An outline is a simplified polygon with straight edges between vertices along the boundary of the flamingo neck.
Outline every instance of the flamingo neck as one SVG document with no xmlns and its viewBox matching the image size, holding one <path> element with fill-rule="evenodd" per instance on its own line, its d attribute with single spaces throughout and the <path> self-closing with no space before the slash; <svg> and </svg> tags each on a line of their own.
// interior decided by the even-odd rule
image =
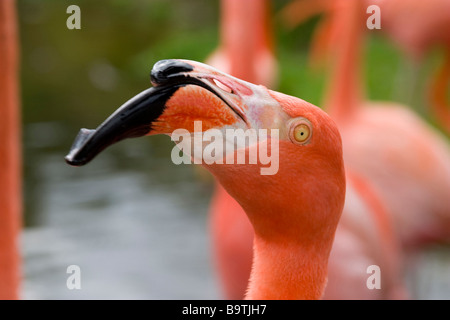
<svg viewBox="0 0 450 320">
<path fill-rule="evenodd" d="M 16 11 L 14 1 L 8 1 L 2 0 L 0 4 L 0 105 L 1 112 L 0 123 L 0 186 L 1 190 L 0 197 L 0 299 L 17 299 L 19 295 L 20 277 L 20 257 L 18 252 L 21 223 L 22 202 L 21 195 L 21 161 L 20 138 L 20 117 L 17 57 L 18 53 Z"/>
<path fill-rule="evenodd" d="M 443 64 L 440 69 L 436 72 L 435 76 L 431 83 L 430 90 L 430 104 L 434 113 L 435 118 L 442 127 L 447 132 L 445 133 L 450 134 L 450 108 L 449 103 L 447 100 L 448 85 L 450 82 L 450 47 L 446 50 Z"/>
<path fill-rule="evenodd" d="M 365 17 L 363 8 L 360 0 L 352 0 L 344 2 L 340 1 L 341 6 L 333 9 L 334 19 L 334 25 L 332 29 L 334 42 L 331 45 L 333 52 L 331 74 L 328 83 L 328 89 L 325 104 L 330 115 L 337 120 L 347 117 L 357 109 L 362 99 L 362 78 L 360 73 L 361 61 L 361 43 L 363 39 L 364 26 L 362 18 Z"/>
<path fill-rule="evenodd" d="M 256 62 L 260 57 L 261 53 L 267 54 L 271 52 L 272 47 L 269 23 L 268 0 L 228 0 L 222 2 L 222 12 L 221 35 L 223 47 L 228 57 L 231 57 L 230 62 L 230 73 L 237 77 L 247 81 L 256 82 L 258 73 L 255 68 L 262 68 Z"/>
<path fill-rule="evenodd" d="M 327 268 L 328 260 L 334 239 L 335 231 L 342 211 L 345 194 L 345 180 L 338 175 L 335 180 L 316 184 L 318 176 L 330 177 L 331 173 L 324 175 L 320 172 L 312 177 L 306 171 L 301 175 L 302 183 L 299 188 L 292 188 L 292 184 L 285 181 L 296 181 L 295 170 L 281 164 L 277 178 L 271 179 L 270 184 L 264 186 L 265 196 L 256 201 L 249 190 L 261 190 L 261 185 L 268 182 L 258 181 L 259 186 L 254 183 L 255 172 L 236 171 L 243 173 L 239 184 L 229 175 L 224 175 L 219 171 L 223 169 L 217 165 L 215 172 L 223 186 L 240 204 L 246 213 L 254 229 L 253 264 L 246 299 L 321 299 L 327 279 Z"/>
<path fill-rule="evenodd" d="M 304 149 L 301 155 L 302 162 L 298 162 L 298 149 L 293 147 L 290 142 L 280 140 L 279 145 L 279 170 L 277 174 L 268 179 L 260 174 L 260 165 L 224 165 L 214 164 L 207 166 L 229 194 L 236 199 L 249 218 L 254 230 L 254 258 L 246 299 L 321 299 L 326 282 L 328 259 L 334 239 L 335 232 L 342 212 L 345 196 L 345 177 L 340 140 L 336 141 L 335 149 L 322 153 L 314 149 Z M 333 161 L 329 160 L 330 154 L 337 154 Z M 258 145 L 245 149 L 249 152 Z M 318 140 L 314 143 L 325 143 L 325 141 Z M 309 163 L 304 167 L 300 166 L 301 163 Z"/>
<path fill-rule="evenodd" d="M 321 299 L 327 282 L 327 273 L 328 255 L 327 250 L 320 250 L 316 251 L 316 248 L 298 244 L 285 244 L 269 242 L 256 235 L 254 242 L 254 261 L 247 294 L 246 299 L 258 300 L 287 299 L 292 300 Z"/>
<path fill-rule="evenodd" d="M 310 190 L 297 190 L 300 194 L 284 189 L 282 183 L 273 182 L 275 188 L 281 190 L 279 194 L 273 193 L 269 196 L 270 200 L 249 206 L 244 201 L 242 205 L 254 228 L 254 259 L 246 299 L 320 299 L 323 294 L 327 279 L 327 270 L 328 258 L 333 244 L 335 231 L 342 209 L 339 201 L 340 197 L 333 194 L 335 187 L 322 185 L 322 194 L 318 195 L 311 185 L 311 181 L 307 174 L 302 174 L 303 184 L 310 186 Z M 285 172 L 281 172 L 281 181 L 289 181 L 289 178 L 282 178 Z"/>
</svg>

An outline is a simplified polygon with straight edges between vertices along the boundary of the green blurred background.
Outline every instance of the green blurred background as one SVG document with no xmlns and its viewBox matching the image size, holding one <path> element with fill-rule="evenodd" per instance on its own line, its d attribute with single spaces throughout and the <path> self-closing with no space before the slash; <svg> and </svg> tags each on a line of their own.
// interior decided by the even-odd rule
<svg viewBox="0 0 450 320">
<path fill-rule="evenodd" d="M 192 232 L 202 234 L 195 246 L 207 241 L 207 207 L 211 193 L 211 181 L 200 179 L 191 166 L 174 166 L 168 158 L 172 147 L 166 137 L 133 140 L 112 147 L 87 169 L 69 168 L 64 162 L 64 157 L 80 127 L 94 128 L 126 100 L 150 86 L 149 74 L 153 64 L 160 59 L 179 58 L 204 61 L 219 44 L 219 1 L 205 0 L 101 0 L 97 1 L 81 0 L 64 1 L 60 0 L 18 0 L 21 54 L 21 92 L 24 134 L 25 214 L 25 289 L 31 292 L 27 297 L 56 298 L 43 289 L 51 283 L 62 287 L 54 291 L 56 297 L 73 298 L 59 282 L 66 275 L 58 268 L 73 258 L 57 263 L 43 262 L 56 255 L 68 257 L 74 256 L 88 264 L 88 251 L 97 246 L 101 252 L 117 249 L 116 237 L 124 222 L 122 217 L 117 227 L 104 227 L 115 217 L 110 212 L 122 204 L 127 208 L 126 218 L 151 227 L 155 222 L 150 203 L 144 202 L 136 207 L 126 207 L 127 200 L 139 202 L 131 196 L 121 202 L 119 195 L 128 190 L 140 189 L 139 199 L 145 199 L 161 190 L 171 193 L 174 199 L 166 199 L 168 204 L 172 201 L 181 201 L 179 211 L 188 210 L 200 226 Z M 406 103 L 428 119 L 426 99 L 427 76 L 433 71 L 442 56 L 436 51 L 419 68 L 408 61 L 390 41 L 374 31 L 369 33 L 364 67 L 368 98 L 374 100 L 388 100 Z M 307 58 L 309 45 L 318 17 L 294 29 L 285 28 L 276 14 L 289 0 L 273 0 L 272 7 L 274 14 L 273 25 L 276 39 L 275 48 L 280 67 L 278 91 L 297 96 L 320 106 L 325 86 L 325 74 L 310 69 Z M 77 4 L 81 9 L 81 30 L 69 30 L 66 26 L 67 6 Z M 214 280 L 210 280 L 206 286 L 209 296 L 198 294 L 200 298 L 219 297 Z M 125 297 L 120 295 L 110 296 L 105 290 L 77 297 Z M 211 275 L 207 252 L 199 260 L 207 265 L 198 271 Z M 42 248 L 60 242 L 71 243 L 61 251 Z M 93 241 L 86 241 L 85 247 L 71 247 L 81 236 Z M 108 235 L 101 239 L 94 237 L 102 227 Z M 160 241 L 144 238 L 141 250 L 149 250 L 147 241 Z M 96 220 L 92 217 L 99 211 L 104 212 L 103 218 Z M 78 231 L 77 226 L 85 227 L 91 223 L 92 229 Z M 144 293 L 136 297 L 166 297 Z M 99 193 L 98 188 L 106 188 L 110 194 Z M 130 226 L 129 233 L 139 233 L 136 228 Z M 133 217 L 136 211 L 144 212 L 143 216 Z M 138 188 L 130 176 L 140 180 Z M 168 289 L 168 298 L 177 288 Z M 174 216 L 161 214 L 163 220 Z M 144 260 L 142 269 L 151 264 Z M 53 279 L 52 272 L 58 274 L 58 280 Z M 118 256 L 110 261 L 123 261 Z M 147 272 L 135 269 L 134 273 Z M 168 206 L 159 211 L 169 211 Z M 180 231 L 187 237 L 188 231 Z M 205 246 L 198 250 L 208 251 Z M 137 247 L 138 239 L 132 244 Z M 177 297 L 190 298 L 181 294 Z"/>
</svg>

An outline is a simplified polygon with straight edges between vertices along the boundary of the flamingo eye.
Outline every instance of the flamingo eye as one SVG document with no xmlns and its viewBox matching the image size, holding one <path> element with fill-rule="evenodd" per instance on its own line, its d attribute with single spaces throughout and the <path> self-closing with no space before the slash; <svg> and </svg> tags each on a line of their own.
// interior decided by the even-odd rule
<svg viewBox="0 0 450 320">
<path fill-rule="evenodd" d="M 303 119 L 299 121 L 292 125 L 290 132 L 290 138 L 293 143 L 300 144 L 302 145 L 308 143 L 312 135 L 312 128 L 310 122 L 305 119 Z"/>
</svg>

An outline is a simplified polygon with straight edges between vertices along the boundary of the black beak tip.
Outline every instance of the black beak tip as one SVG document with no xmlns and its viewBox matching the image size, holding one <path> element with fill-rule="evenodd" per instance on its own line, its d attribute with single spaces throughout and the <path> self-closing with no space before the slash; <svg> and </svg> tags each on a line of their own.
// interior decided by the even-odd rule
<svg viewBox="0 0 450 320">
<path fill-rule="evenodd" d="M 194 67 L 186 62 L 174 59 L 167 59 L 165 60 L 161 60 L 155 63 L 153 67 L 150 75 L 151 81 L 154 85 L 160 85 L 166 83 L 171 78 L 180 74 L 193 71 Z"/>
<path fill-rule="evenodd" d="M 81 166 L 86 164 L 91 160 L 86 157 L 82 155 L 83 149 L 91 137 L 97 130 L 92 130 L 83 128 L 79 132 L 73 143 L 69 152 L 65 158 L 66 163 L 73 166 Z"/>
<path fill-rule="evenodd" d="M 65 158 L 66 163 L 72 166 L 77 167 L 82 166 L 82 164 L 80 164 L 69 157 L 67 155 Z"/>
<path fill-rule="evenodd" d="M 79 167 L 84 165 L 88 163 L 89 162 L 83 159 L 81 160 L 75 158 L 72 154 L 73 153 L 69 153 L 65 158 L 66 163 L 72 166 L 74 166 Z"/>
</svg>

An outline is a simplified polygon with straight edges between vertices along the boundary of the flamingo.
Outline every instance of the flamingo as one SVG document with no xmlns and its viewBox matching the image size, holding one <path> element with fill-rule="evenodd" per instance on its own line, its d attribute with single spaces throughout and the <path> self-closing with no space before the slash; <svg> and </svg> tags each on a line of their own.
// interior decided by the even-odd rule
<svg viewBox="0 0 450 320">
<path fill-rule="evenodd" d="M 382 11 L 383 31 L 417 64 L 424 60 L 426 54 L 436 47 L 439 47 L 444 50 L 443 64 L 437 71 L 430 83 L 429 92 L 429 102 L 436 119 L 447 132 L 450 133 L 450 107 L 447 101 L 447 88 L 450 78 L 450 34 L 448 31 L 450 28 L 450 2 L 445 0 L 431 0 L 427 1 L 411 0 L 402 1 L 396 0 L 389 1 L 383 0 L 378 0 L 377 5 L 379 5 Z"/>
<path fill-rule="evenodd" d="M 226 70 L 229 74 L 247 81 L 262 84 L 268 87 L 272 87 L 276 86 L 278 69 L 274 51 L 273 38 L 270 18 L 271 14 L 270 4 L 269 0 L 249 0 L 245 1 L 235 0 L 221 0 L 220 47 L 214 51 L 207 59 L 207 64 L 211 65 L 220 70 Z"/>
<path fill-rule="evenodd" d="M 448 30 L 450 23 L 450 3 L 445 0 L 430 0 L 426 1 L 414 0 L 378 0 L 373 3 L 380 7 L 382 14 L 382 30 L 390 37 L 403 49 L 406 54 L 417 60 L 423 59 L 425 54 L 429 52 L 434 46 L 441 46 L 449 48 L 450 44 L 450 37 Z"/>
<path fill-rule="evenodd" d="M 434 46 L 448 48 L 450 43 L 450 37 L 447 31 L 450 21 L 450 3 L 445 0 L 431 0 L 427 1 L 413 0 L 349 0 L 358 1 L 364 12 L 366 19 L 368 16 L 365 11 L 370 5 L 377 5 L 380 9 L 381 27 L 380 31 L 388 36 L 411 58 L 417 61 L 421 60 Z M 287 26 L 294 27 L 316 14 L 325 13 L 325 19 L 321 20 L 319 31 L 315 40 L 319 50 L 315 53 L 324 54 L 336 40 L 332 35 L 336 30 L 333 26 L 336 11 L 348 5 L 345 0 L 294 0 L 282 10 L 281 15 Z"/>
<path fill-rule="evenodd" d="M 154 86 L 128 101 L 95 130 L 82 129 L 66 159 L 70 165 L 84 165 L 109 145 L 126 138 L 154 134 L 171 134 L 176 128 L 185 128 L 193 133 L 194 121 L 201 120 L 204 129 L 279 129 L 279 139 L 269 137 L 265 141 L 270 145 L 276 143 L 279 148 L 279 171 L 273 176 L 260 175 L 261 162 L 253 165 L 239 164 L 203 164 L 244 209 L 255 231 L 254 244 L 254 256 L 247 299 L 318 299 L 322 297 L 327 277 L 327 266 L 336 228 L 344 205 L 345 193 L 345 176 L 339 132 L 330 117 L 320 109 L 300 99 L 289 96 L 240 80 L 201 63 L 184 60 L 163 60 L 154 65 L 152 72 L 152 82 Z M 260 144 L 244 147 L 244 153 L 249 153 Z M 248 193 L 253 189 L 264 193 L 264 198 L 257 193 Z M 230 152 L 223 157 L 234 157 L 236 152 Z"/>
<path fill-rule="evenodd" d="M 367 15 L 362 1 L 357 0 L 336 1 L 331 8 L 332 15 L 326 19 L 328 32 L 322 32 L 318 47 L 325 48 L 332 66 L 326 96 L 325 107 L 338 124 L 342 136 L 345 162 L 347 166 L 370 182 L 375 191 L 381 198 L 392 218 L 395 233 L 404 250 L 411 251 L 432 243 L 449 239 L 450 227 L 450 150 L 444 136 L 431 127 L 408 107 L 393 102 L 369 102 L 364 100 L 364 90 L 361 86 L 360 64 L 362 59 L 361 48 Z"/>
<path fill-rule="evenodd" d="M 333 121 L 325 112 L 303 100 L 267 89 L 233 77 L 204 64 L 186 60 L 164 60 L 155 64 L 152 71 L 152 82 L 154 86 L 128 101 L 95 130 L 82 129 L 65 159 L 70 165 L 80 166 L 86 164 L 108 146 L 126 138 L 157 134 L 171 134 L 176 128 L 185 128 L 193 133 L 195 120 L 202 120 L 204 130 L 219 129 L 223 132 L 228 128 L 279 129 L 279 139 L 269 137 L 268 144 L 279 143 L 279 170 L 275 175 L 265 176 L 260 174 L 260 165 L 203 163 L 244 211 L 254 230 L 252 267 L 245 297 L 249 299 L 318 299 L 323 297 L 328 274 L 330 251 L 335 250 L 340 253 L 355 252 L 364 253 L 363 265 L 373 262 L 373 257 L 386 252 L 377 252 L 367 255 L 367 247 L 354 240 L 364 238 L 390 244 L 389 235 L 379 233 L 378 225 L 384 225 L 383 215 L 373 216 L 359 213 L 376 209 L 380 214 L 383 208 L 364 181 L 350 174 L 350 183 L 347 187 L 339 133 Z M 333 243 L 343 208 L 347 218 L 340 228 L 338 249 L 334 249 Z M 249 154 L 262 146 L 258 143 L 244 148 L 244 153 Z M 361 277 L 361 270 L 347 270 L 347 274 L 354 280 L 356 274 Z M 396 293 L 401 286 L 392 285 L 389 289 Z M 224 154 L 225 159 L 234 157 L 236 152 Z M 386 277 L 388 286 L 392 273 L 388 270 Z M 348 233 L 356 225 L 360 232 Z M 347 199 L 353 199 L 345 207 L 343 202 Z M 358 284 L 363 288 L 365 280 Z M 389 270 L 389 264 L 382 264 Z"/>
<path fill-rule="evenodd" d="M 390 226 L 388 214 L 370 186 L 354 174 L 347 178 L 348 184 L 347 193 L 348 197 L 341 221 L 338 228 L 329 264 L 330 275 L 324 299 L 355 299 L 402 298 L 407 296 L 398 278 L 401 264 L 400 254 Z M 267 1 L 232 1 L 222 1 L 223 18 L 221 24 L 222 44 L 207 62 L 235 76 L 251 82 L 260 83 L 269 87 L 274 84 L 275 65 L 270 28 L 265 30 L 258 26 L 268 26 Z M 221 185 L 217 183 L 210 210 L 213 254 L 220 281 L 226 298 L 231 299 L 241 299 L 245 293 L 252 263 L 253 229 L 240 205 L 226 191 Z M 373 264 L 381 265 L 386 272 L 386 280 L 383 284 L 383 291 L 369 291 L 364 284 L 367 278 L 366 267 Z"/>
<path fill-rule="evenodd" d="M 18 84 L 17 61 L 17 37 L 15 5 L 13 0 L 0 1 L 0 63 L 2 72 L 0 74 L 0 106 L 2 113 L 0 120 L 0 187 L 2 191 L 0 197 L 0 299 L 17 299 L 19 295 L 20 272 L 19 267 L 20 263 L 18 239 L 20 227 L 21 204 L 20 165 L 20 142 Z"/>
</svg>

